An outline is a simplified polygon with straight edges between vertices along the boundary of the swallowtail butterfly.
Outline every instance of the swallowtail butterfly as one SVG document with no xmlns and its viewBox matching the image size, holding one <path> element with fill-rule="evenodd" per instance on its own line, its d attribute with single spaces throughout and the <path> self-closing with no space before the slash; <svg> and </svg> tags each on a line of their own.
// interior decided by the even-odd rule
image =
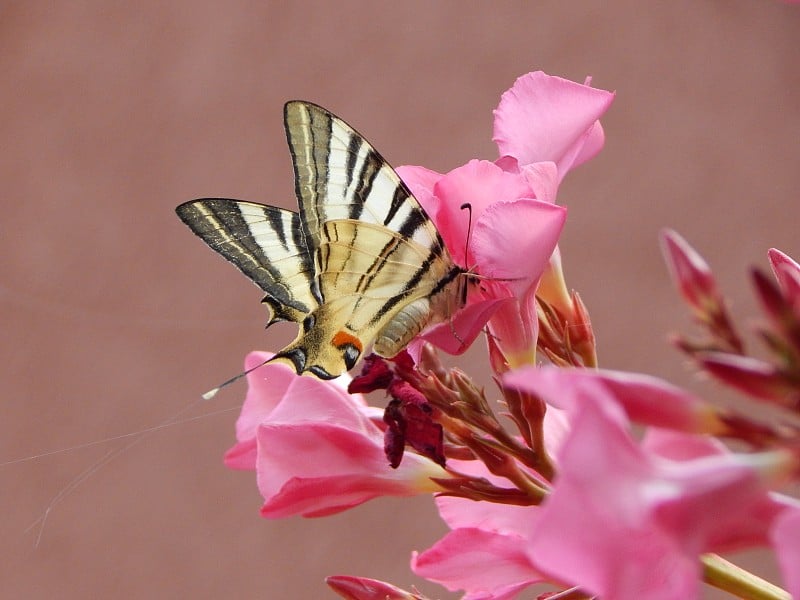
<svg viewBox="0 0 800 600">
<path fill-rule="evenodd" d="M 269 326 L 278 321 L 290 320 L 301 325 L 298 337 L 271 360 L 290 363 L 299 374 L 310 373 L 327 380 L 353 368 L 369 346 L 379 355 L 392 358 L 429 324 L 447 320 L 465 302 L 465 270 L 454 263 L 436 227 L 393 168 L 347 123 L 315 104 L 293 100 L 284 106 L 284 124 L 294 167 L 299 213 L 251 202 L 217 198 L 198 199 L 179 205 L 175 212 L 210 247 L 232 263 L 265 292 L 263 302 L 270 310 Z"/>
</svg>

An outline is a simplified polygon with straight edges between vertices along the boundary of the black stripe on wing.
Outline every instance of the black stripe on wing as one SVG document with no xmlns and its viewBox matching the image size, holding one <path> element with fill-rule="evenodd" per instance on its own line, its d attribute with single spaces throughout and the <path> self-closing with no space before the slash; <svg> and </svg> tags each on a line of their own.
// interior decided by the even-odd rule
<svg viewBox="0 0 800 600">
<path fill-rule="evenodd" d="M 421 280 L 423 279 L 430 269 L 432 264 L 436 261 L 436 257 L 432 256 L 424 262 L 396 295 L 386 301 L 376 312 L 371 323 L 376 323 L 392 310 L 399 304 L 403 302 L 414 293 Z M 430 292 L 429 297 L 432 298 L 441 292 L 450 283 L 457 277 L 466 272 L 457 265 L 453 265 L 443 278 L 439 279 L 436 285 Z"/>
<path fill-rule="evenodd" d="M 243 201 L 216 198 L 190 201 L 177 207 L 176 212 L 183 222 L 212 248 L 238 268 L 267 294 L 265 300 L 274 311 L 273 320 L 300 320 L 317 306 L 317 287 L 313 262 L 306 246 L 299 214 L 281 208 Z"/>
<path fill-rule="evenodd" d="M 322 242 L 320 237 L 324 224 L 329 221 L 350 219 L 384 226 L 394 231 L 400 231 L 401 227 L 412 230 L 417 237 L 416 242 L 430 248 L 443 245 L 433 226 L 421 228 L 418 224 L 431 221 L 424 210 L 388 162 L 351 126 L 322 107 L 304 101 L 290 101 L 284 107 L 285 127 L 295 173 L 295 189 L 311 253 L 319 248 Z"/>
</svg>

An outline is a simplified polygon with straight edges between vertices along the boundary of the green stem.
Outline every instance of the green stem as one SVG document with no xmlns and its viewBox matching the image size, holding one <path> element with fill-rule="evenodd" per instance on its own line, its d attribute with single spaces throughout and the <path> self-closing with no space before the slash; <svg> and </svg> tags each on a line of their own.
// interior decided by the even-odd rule
<svg viewBox="0 0 800 600">
<path fill-rule="evenodd" d="M 745 600 L 791 600 L 791 596 L 786 591 L 763 579 L 743 569 L 715 554 L 706 554 L 700 557 L 704 567 L 703 578 L 706 583 Z"/>
</svg>

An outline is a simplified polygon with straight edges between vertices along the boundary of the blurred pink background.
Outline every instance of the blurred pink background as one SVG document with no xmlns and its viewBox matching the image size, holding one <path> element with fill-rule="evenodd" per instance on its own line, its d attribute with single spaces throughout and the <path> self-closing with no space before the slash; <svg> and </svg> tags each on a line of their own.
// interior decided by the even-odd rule
<svg viewBox="0 0 800 600">
<path fill-rule="evenodd" d="M 658 374 L 712 394 L 716 387 L 696 384 L 684 359 L 665 342 L 668 332 L 690 327 L 660 259 L 656 232 L 663 226 L 675 227 L 710 260 L 740 319 L 754 313 L 754 302 L 744 275 L 751 264 L 766 267 L 765 251 L 772 245 L 800 258 L 798 190 L 800 186 L 800 7 L 764 0 L 641 3 L 634 0 L 570 3 L 552 0 L 531 3 L 203 2 L 5 2 L 0 9 L 0 105 L 2 216 L 0 220 L 3 415 L 0 425 L 0 574 L 4 598 L 332 597 L 322 582 L 328 574 L 357 574 L 419 587 L 433 598 L 455 597 L 410 575 L 409 551 L 429 547 L 444 531 L 429 498 L 375 501 L 333 518 L 263 521 L 254 476 L 222 467 L 245 386 L 233 386 L 211 403 L 190 407 L 183 418 L 207 416 L 153 432 L 62 497 L 58 496 L 85 469 L 134 437 L 17 462 L 10 461 L 147 429 L 173 416 L 206 390 L 239 371 L 249 349 L 276 349 L 294 334 L 287 325 L 267 332 L 258 290 L 194 238 L 172 212 L 177 203 L 197 197 L 224 196 L 294 207 L 292 172 L 281 121 L 283 102 L 297 97 L 327 106 L 363 132 L 393 164 L 420 164 L 444 172 L 474 157 L 495 158 L 491 110 L 517 76 L 535 69 L 617 91 L 616 101 L 603 121 L 608 143 L 599 157 L 567 176 L 558 200 L 571 210 L 561 246 L 569 285 L 579 290 L 592 312 L 603 366 Z M 489 384 L 480 343 L 459 363 Z M 750 554 L 743 559 L 769 577 L 776 575 L 772 562 Z M 25 528 L 46 515 L 44 527 Z"/>
</svg>

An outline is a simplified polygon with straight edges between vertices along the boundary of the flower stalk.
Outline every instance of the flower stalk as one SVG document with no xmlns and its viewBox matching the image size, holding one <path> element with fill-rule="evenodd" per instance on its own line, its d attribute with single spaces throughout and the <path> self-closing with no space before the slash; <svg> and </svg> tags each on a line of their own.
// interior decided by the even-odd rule
<svg viewBox="0 0 800 600">
<path fill-rule="evenodd" d="M 706 583 L 720 590 L 728 592 L 744 600 L 791 600 L 791 595 L 786 591 L 715 554 L 707 554 L 700 557 L 703 567 L 703 578 Z"/>
</svg>

